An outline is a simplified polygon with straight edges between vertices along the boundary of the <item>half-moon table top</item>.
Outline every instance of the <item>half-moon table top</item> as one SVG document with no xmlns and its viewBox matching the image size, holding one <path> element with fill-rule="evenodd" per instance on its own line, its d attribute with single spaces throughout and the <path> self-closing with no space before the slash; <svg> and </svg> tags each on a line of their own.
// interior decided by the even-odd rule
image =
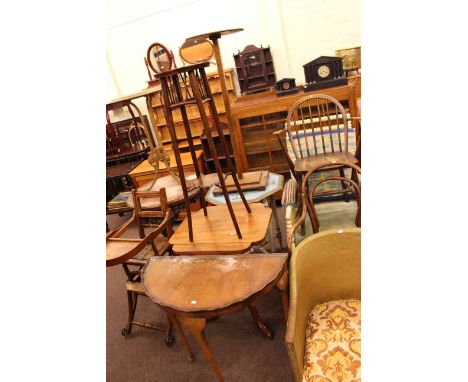
<svg viewBox="0 0 468 382">
<path fill-rule="evenodd" d="M 268 291 L 275 286 L 287 267 L 287 253 L 269 253 L 267 254 L 250 254 L 199 256 L 170 256 L 152 257 L 145 266 L 142 273 L 142 284 L 146 293 L 156 304 L 182 313 L 219 311 L 230 308 L 234 309 L 253 296 Z"/>
<path fill-rule="evenodd" d="M 233 29 L 229 29 L 218 31 L 211 32 L 189 37 L 185 40 L 204 39 L 208 38 L 210 39 L 215 38 L 219 38 L 222 36 L 230 34 L 239 32 L 245 30 L 242 28 L 237 28 Z"/>
</svg>

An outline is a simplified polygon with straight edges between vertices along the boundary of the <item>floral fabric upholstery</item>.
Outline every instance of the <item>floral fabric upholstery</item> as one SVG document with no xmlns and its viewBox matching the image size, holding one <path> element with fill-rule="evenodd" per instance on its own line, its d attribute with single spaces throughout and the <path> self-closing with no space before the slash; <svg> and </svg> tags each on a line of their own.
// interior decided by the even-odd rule
<svg viewBox="0 0 468 382">
<path fill-rule="evenodd" d="M 360 374 L 361 360 L 361 324 L 360 301 L 351 299 L 328 302 L 315 306 L 309 316 L 306 332 L 306 346 L 304 364 L 303 382 L 354 382 L 361 381 Z"/>
</svg>

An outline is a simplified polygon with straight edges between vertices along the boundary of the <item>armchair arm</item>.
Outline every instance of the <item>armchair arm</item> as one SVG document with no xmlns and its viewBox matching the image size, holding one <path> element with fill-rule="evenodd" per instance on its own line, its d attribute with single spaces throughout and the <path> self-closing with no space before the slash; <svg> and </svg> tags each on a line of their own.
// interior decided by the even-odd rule
<svg viewBox="0 0 468 382">
<path fill-rule="evenodd" d="M 290 157 L 284 142 L 282 138 L 282 135 L 286 133 L 286 129 L 282 129 L 271 133 L 276 136 L 280 145 L 281 151 L 282 151 L 292 175 L 296 178 L 296 174 L 294 170 L 294 163 Z"/>
<path fill-rule="evenodd" d="M 106 239 L 116 237 L 120 237 L 122 233 L 124 233 L 135 220 L 135 213 L 133 213 L 132 217 L 127 221 L 122 224 L 121 226 L 110 232 L 106 235 Z"/>
</svg>

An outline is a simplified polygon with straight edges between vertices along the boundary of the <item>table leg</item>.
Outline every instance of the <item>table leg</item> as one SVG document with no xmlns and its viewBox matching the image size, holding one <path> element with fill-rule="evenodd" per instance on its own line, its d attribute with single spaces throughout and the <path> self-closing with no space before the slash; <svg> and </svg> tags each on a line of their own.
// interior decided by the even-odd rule
<svg viewBox="0 0 468 382">
<path fill-rule="evenodd" d="M 220 370 L 213 356 L 203 331 L 206 323 L 206 318 L 195 318 L 181 317 L 180 319 L 184 325 L 191 333 L 201 348 L 207 359 L 211 367 L 215 373 L 216 377 L 219 382 L 223 382 L 224 380 Z"/>
<path fill-rule="evenodd" d="M 193 362 L 195 358 L 190 344 L 187 339 L 176 317 L 172 314 L 167 313 L 168 317 L 170 321 L 171 321 L 177 332 L 182 341 L 182 342 L 186 349 L 188 354 L 187 358 L 188 358 L 189 362 Z"/>
<path fill-rule="evenodd" d="M 253 319 L 262 333 L 268 338 L 273 341 L 273 333 L 262 321 L 258 311 L 255 304 L 251 302 L 248 306 L 248 308 L 251 314 Z"/>
<path fill-rule="evenodd" d="M 286 271 L 282 276 L 276 286 L 280 294 L 281 299 L 285 318 L 286 324 L 288 319 L 289 304 L 288 291 L 289 287 L 288 272 Z"/>
</svg>

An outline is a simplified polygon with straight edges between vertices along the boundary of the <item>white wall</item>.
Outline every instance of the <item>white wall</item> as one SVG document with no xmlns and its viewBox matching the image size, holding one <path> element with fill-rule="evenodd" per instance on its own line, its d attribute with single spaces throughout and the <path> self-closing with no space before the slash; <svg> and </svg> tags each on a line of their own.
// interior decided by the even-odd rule
<svg viewBox="0 0 468 382">
<path fill-rule="evenodd" d="M 235 65 L 232 55 L 249 44 L 271 46 L 277 78 L 290 77 L 296 78 L 296 84 L 304 84 L 304 75 L 302 65 L 322 55 L 333 55 L 336 49 L 360 45 L 360 0 L 175 0 L 164 2 L 149 0 L 130 1 L 126 0 L 107 0 L 107 55 L 109 75 L 107 92 L 108 100 L 144 89 L 148 78 L 144 60 L 148 46 L 154 42 L 161 42 L 174 52 L 178 66 L 182 66 L 178 53 L 178 49 L 188 36 L 224 29 L 244 28 L 243 32 L 221 37 L 220 44 L 224 67 L 231 68 Z M 138 104 L 145 111 L 144 103 L 141 99 Z M 215 71 L 214 67 L 208 71 Z"/>
</svg>

